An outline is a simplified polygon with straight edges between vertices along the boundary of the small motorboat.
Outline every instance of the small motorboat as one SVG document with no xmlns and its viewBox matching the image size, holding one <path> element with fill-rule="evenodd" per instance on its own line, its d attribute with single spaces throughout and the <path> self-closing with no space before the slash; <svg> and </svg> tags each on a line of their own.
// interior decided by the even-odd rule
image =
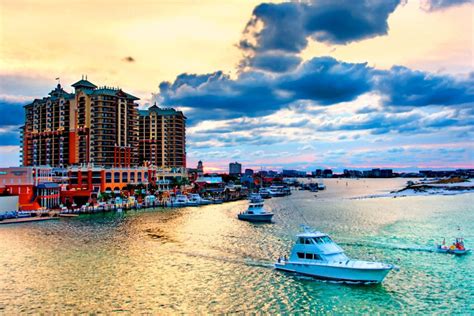
<svg viewBox="0 0 474 316">
<path fill-rule="evenodd" d="M 272 218 L 274 214 L 270 212 L 267 212 L 264 208 L 264 204 L 263 200 L 259 195 L 259 198 L 255 198 L 249 202 L 249 205 L 247 210 L 239 214 L 237 219 L 252 222 L 271 222 Z"/>
<path fill-rule="evenodd" d="M 214 198 L 211 200 L 213 203 L 214 204 L 221 204 L 223 203 L 223 199 L 218 198 Z"/>
<path fill-rule="evenodd" d="M 373 262 L 349 259 L 344 253 L 343 249 L 339 246 L 326 234 L 316 231 L 312 231 L 306 226 L 303 233 L 297 235 L 297 239 L 289 258 L 285 257 L 278 259 L 274 266 L 276 269 L 314 277 L 320 279 L 347 282 L 366 283 L 381 283 L 386 276 L 392 269 L 397 268 L 393 265 L 379 262 Z"/>
<path fill-rule="evenodd" d="M 436 252 L 441 253 L 445 253 L 457 255 L 463 255 L 467 254 L 471 252 L 471 249 L 465 248 L 464 243 L 464 239 L 462 238 L 456 238 L 455 242 L 450 246 L 448 247 L 445 242 L 445 240 L 444 239 L 441 245 L 436 245 L 435 250 Z"/>
<path fill-rule="evenodd" d="M 32 216 L 31 212 L 23 211 L 18 211 L 17 213 L 17 217 L 20 218 L 25 218 L 30 217 Z"/>
<path fill-rule="evenodd" d="M 166 205 L 169 207 L 184 207 L 188 205 L 188 200 L 186 196 L 184 195 L 176 195 L 176 196 L 167 201 Z"/>
</svg>

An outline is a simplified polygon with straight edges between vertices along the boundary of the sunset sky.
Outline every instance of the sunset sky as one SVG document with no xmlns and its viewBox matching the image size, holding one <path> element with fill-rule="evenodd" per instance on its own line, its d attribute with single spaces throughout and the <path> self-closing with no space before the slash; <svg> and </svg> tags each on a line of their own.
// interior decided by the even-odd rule
<svg viewBox="0 0 474 316">
<path fill-rule="evenodd" d="M 453 0 L 397 0 L 369 1 L 319 0 L 287 2 L 276 1 L 264 2 L 250 0 L 110 1 L 42 1 L 0 0 L 0 166 L 19 165 L 19 127 L 23 122 L 23 105 L 47 94 L 55 87 L 57 76 L 67 91 L 72 91 L 71 84 L 87 74 L 89 81 L 99 85 L 117 86 L 140 98 L 140 107 L 145 108 L 155 102 L 160 106 L 181 108 L 188 118 L 187 141 L 188 167 L 203 159 L 206 171 L 227 170 L 229 161 L 239 161 L 246 168 L 313 170 L 317 168 L 354 168 L 389 167 L 399 170 L 414 170 L 420 168 L 474 168 L 474 42 L 473 1 Z"/>
</svg>

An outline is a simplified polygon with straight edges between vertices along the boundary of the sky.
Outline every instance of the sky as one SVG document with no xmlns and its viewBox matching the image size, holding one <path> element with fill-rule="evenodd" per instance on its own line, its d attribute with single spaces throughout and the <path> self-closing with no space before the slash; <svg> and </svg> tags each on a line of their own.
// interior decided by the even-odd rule
<svg viewBox="0 0 474 316">
<path fill-rule="evenodd" d="M 24 119 L 23 106 L 36 98 L 45 96 L 55 87 L 57 76 L 67 91 L 72 91 L 70 85 L 85 75 L 96 85 L 117 86 L 140 98 L 140 109 L 154 104 L 182 109 L 187 117 L 187 150 L 188 166 L 193 167 L 201 159 L 207 172 L 226 171 L 231 160 L 241 162 L 245 168 L 313 170 L 317 168 L 362 169 L 377 167 L 399 170 L 474 168 L 474 29 L 472 0 L 315 0 L 259 2 L 251 0 L 147 1 L 71 1 L 66 5 L 61 1 L 0 0 L 0 153 L 0 166 L 19 165 L 19 129 Z"/>
</svg>

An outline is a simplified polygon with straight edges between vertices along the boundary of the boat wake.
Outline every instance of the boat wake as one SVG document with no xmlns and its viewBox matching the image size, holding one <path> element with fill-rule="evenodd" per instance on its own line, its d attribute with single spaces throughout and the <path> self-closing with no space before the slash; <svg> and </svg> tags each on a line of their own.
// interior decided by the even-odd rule
<svg viewBox="0 0 474 316">
<path fill-rule="evenodd" d="M 367 243 L 361 243 L 357 242 L 351 243 L 352 242 L 349 242 L 345 243 L 340 243 L 340 244 L 349 246 L 362 247 L 366 247 L 382 249 L 397 250 L 411 251 L 422 252 L 435 252 L 435 250 L 434 246 L 428 247 L 428 246 L 406 245 L 401 245 L 386 243 L 375 242 Z"/>
<path fill-rule="evenodd" d="M 223 256 L 204 254 L 203 253 L 189 252 L 175 251 L 174 253 L 184 254 L 183 255 L 212 260 L 223 262 L 238 264 L 242 264 L 250 266 L 266 268 L 274 268 L 273 263 L 267 260 L 251 258 L 246 257 L 246 258 L 227 257 Z"/>
</svg>

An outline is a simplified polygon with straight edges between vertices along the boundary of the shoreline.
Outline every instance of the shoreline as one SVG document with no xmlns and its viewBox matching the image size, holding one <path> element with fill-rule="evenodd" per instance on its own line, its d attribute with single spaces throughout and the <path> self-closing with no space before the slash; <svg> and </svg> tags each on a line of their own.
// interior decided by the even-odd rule
<svg viewBox="0 0 474 316">
<path fill-rule="evenodd" d="M 407 182 L 406 187 L 398 190 L 390 191 L 389 193 L 369 195 L 353 198 L 354 199 L 379 198 L 393 198 L 417 196 L 450 196 L 470 193 L 474 193 L 474 183 L 469 180 L 462 180 L 456 179 L 450 182 L 442 181 L 414 183 Z"/>
</svg>

